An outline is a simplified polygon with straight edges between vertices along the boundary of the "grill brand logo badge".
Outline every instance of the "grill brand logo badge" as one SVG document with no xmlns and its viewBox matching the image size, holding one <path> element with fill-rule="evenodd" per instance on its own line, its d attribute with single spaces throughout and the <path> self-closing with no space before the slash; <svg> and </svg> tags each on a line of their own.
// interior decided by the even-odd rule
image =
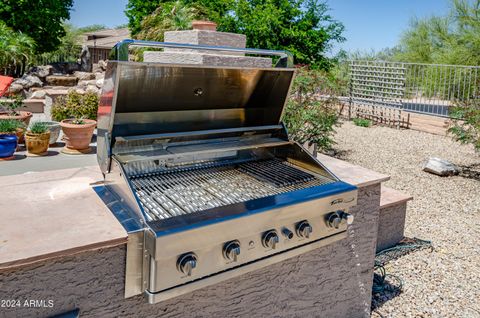
<svg viewBox="0 0 480 318">
<path fill-rule="evenodd" d="M 344 202 L 343 198 L 338 198 L 340 199 L 336 199 L 332 201 L 331 202 L 332 207 L 334 205 L 336 205 Z"/>
<path fill-rule="evenodd" d="M 343 203 L 349 203 L 355 200 L 354 199 L 353 197 L 349 199 L 347 200 L 349 201 L 346 201 L 342 198 L 334 199 L 336 200 L 331 201 L 331 205 L 333 205 L 331 206 Z"/>
</svg>

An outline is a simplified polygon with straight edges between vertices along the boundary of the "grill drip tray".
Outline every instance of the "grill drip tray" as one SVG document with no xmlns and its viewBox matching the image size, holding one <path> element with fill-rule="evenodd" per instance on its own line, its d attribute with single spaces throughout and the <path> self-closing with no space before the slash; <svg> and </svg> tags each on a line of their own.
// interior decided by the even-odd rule
<svg viewBox="0 0 480 318">
<path fill-rule="evenodd" d="M 315 176 L 298 168 L 287 162 L 276 159 L 254 161 L 237 164 L 203 167 L 197 167 L 189 169 L 157 172 L 133 176 L 130 179 L 149 221 L 159 220 L 250 200 L 326 184 L 333 182 L 330 178 Z"/>
</svg>

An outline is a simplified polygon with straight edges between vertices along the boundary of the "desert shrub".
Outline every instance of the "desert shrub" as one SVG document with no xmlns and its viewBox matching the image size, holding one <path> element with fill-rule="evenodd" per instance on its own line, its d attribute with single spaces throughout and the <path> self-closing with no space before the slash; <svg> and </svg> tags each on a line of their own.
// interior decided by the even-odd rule
<svg viewBox="0 0 480 318">
<path fill-rule="evenodd" d="M 283 120 L 292 138 L 302 144 L 307 142 L 316 149 L 325 150 L 331 149 L 334 143 L 334 139 L 335 127 L 338 123 L 339 116 L 338 111 L 338 100 L 335 95 L 335 82 L 326 72 L 317 70 L 310 70 L 304 67 L 298 69 L 296 77 L 292 87 L 292 91 L 283 118 Z M 330 93 L 325 97 L 321 97 L 320 93 L 324 94 L 326 92 Z"/>
<path fill-rule="evenodd" d="M 458 141 L 465 144 L 473 144 L 476 150 L 480 152 L 480 99 L 463 102 L 458 102 L 450 111 L 450 115 L 452 119 L 448 132 L 453 135 L 453 138 Z"/>
<path fill-rule="evenodd" d="M 59 97 L 53 105 L 51 110 L 52 118 L 57 121 L 61 121 L 65 119 L 77 118 L 90 119 L 96 120 L 98 108 L 99 99 L 97 94 L 89 92 L 82 94 L 72 91 L 65 96 Z"/>
<path fill-rule="evenodd" d="M 371 121 L 367 119 L 361 118 L 354 118 L 352 119 L 353 123 L 357 126 L 364 127 L 370 127 L 371 125 Z"/>
</svg>

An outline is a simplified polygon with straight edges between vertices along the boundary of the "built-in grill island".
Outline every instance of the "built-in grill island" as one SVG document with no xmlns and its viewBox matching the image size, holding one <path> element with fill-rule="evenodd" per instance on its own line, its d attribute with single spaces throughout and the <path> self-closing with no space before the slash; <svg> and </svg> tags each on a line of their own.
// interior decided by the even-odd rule
<svg viewBox="0 0 480 318">
<path fill-rule="evenodd" d="M 291 65 L 291 57 L 285 52 L 196 46 L 181 44 L 127 41 L 117 45 L 108 64 L 99 110 L 98 125 L 98 161 L 105 178 L 105 186 L 117 201 L 108 205 L 128 231 L 125 297 L 144 293 L 149 303 L 159 302 L 255 270 L 345 238 L 348 225 L 354 221 L 348 210 L 357 203 L 357 188 L 339 180 L 301 146 L 290 139 L 281 119 L 295 72 Z M 128 46 L 146 46 L 228 51 L 278 56 L 277 67 L 256 68 L 180 65 L 127 62 Z"/>
</svg>

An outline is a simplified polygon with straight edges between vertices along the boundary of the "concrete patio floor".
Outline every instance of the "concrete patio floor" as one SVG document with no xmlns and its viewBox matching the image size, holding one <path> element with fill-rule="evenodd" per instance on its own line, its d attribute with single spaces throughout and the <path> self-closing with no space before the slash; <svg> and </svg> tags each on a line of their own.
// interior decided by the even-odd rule
<svg viewBox="0 0 480 318">
<path fill-rule="evenodd" d="M 64 146 L 64 142 L 58 142 L 54 145 L 49 147 L 47 155 L 42 157 L 30 157 L 26 156 L 26 150 L 24 145 L 20 145 L 20 149 L 15 154 L 13 159 L 0 161 L 0 176 L 5 176 L 44 171 L 83 167 L 88 166 L 93 166 L 97 165 L 96 152 L 96 139 L 94 135 L 93 141 L 90 145 L 93 151 L 89 154 L 71 155 L 63 154 L 61 151 Z"/>
</svg>

